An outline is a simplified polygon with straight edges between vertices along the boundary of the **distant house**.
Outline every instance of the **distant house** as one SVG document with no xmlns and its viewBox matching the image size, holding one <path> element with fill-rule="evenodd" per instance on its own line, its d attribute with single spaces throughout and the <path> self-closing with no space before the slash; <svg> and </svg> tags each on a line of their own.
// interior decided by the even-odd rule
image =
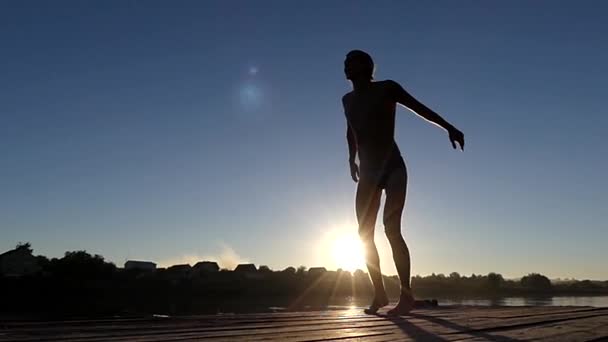
<svg viewBox="0 0 608 342">
<path fill-rule="evenodd" d="M 177 279 L 186 278 L 189 274 L 190 273 L 192 268 L 189 264 L 181 264 L 179 265 L 174 265 L 167 268 L 166 271 L 170 278 Z"/>
<path fill-rule="evenodd" d="M 5 276 L 16 277 L 33 274 L 38 272 L 41 270 L 36 257 L 32 255 L 32 250 L 29 244 L 18 245 L 15 249 L 6 252 L 0 255 L 0 274 Z"/>
<path fill-rule="evenodd" d="M 202 262 L 198 262 L 193 266 L 192 271 L 194 274 L 198 275 L 206 273 L 214 273 L 219 271 L 219 266 L 217 262 L 205 261 L 200 261 Z"/>
<path fill-rule="evenodd" d="M 146 261 L 129 260 L 125 263 L 124 268 L 126 270 L 130 270 L 149 271 L 155 271 L 156 269 L 156 264 L 152 262 Z"/>
<path fill-rule="evenodd" d="M 239 273 L 256 273 L 257 271 L 257 269 L 255 265 L 253 264 L 240 264 L 235 268 L 234 272 Z"/>
<path fill-rule="evenodd" d="M 318 276 L 323 274 L 327 272 L 326 268 L 324 267 L 312 267 L 308 270 L 308 274 L 312 276 Z"/>
<path fill-rule="evenodd" d="M 248 279 L 261 279 L 265 276 L 260 272 L 258 272 L 258 270 L 254 264 L 240 264 L 234 269 L 234 273 L 238 274 L 238 275 Z"/>
</svg>

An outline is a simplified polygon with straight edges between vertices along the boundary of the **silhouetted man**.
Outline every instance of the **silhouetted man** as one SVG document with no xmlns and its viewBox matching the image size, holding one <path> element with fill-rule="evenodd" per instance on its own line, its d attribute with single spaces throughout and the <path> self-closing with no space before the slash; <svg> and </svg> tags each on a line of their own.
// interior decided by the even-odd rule
<svg viewBox="0 0 608 342">
<path fill-rule="evenodd" d="M 381 274 L 378 251 L 374 242 L 374 231 L 382 190 L 386 192 L 386 197 L 383 218 L 386 235 L 390 243 L 394 260 L 401 284 L 401 293 L 399 302 L 396 307 L 387 312 L 391 315 L 407 314 L 413 307 L 414 301 L 410 286 L 410 260 L 409 251 L 401 233 L 401 217 L 405 202 L 407 182 L 406 167 L 394 138 L 396 103 L 401 104 L 427 120 L 445 129 L 454 148 L 464 148 L 464 134 L 436 113 L 418 101 L 401 87 L 397 82 L 391 80 L 372 82 L 374 67 L 373 59 L 365 51 L 353 50 L 347 54 L 345 62 L 345 77 L 352 82 L 353 90 L 345 95 L 342 100 L 347 122 L 347 138 L 349 150 L 349 162 L 352 179 L 358 183 L 356 195 L 356 213 L 359 226 L 359 234 L 364 246 L 367 267 L 375 290 L 375 296 L 371 306 L 364 311 L 369 314 L 375 314 L 380 308 L 389 304 Z M 354 161 L 358 152 L 359 166 Z"/>
</svg>

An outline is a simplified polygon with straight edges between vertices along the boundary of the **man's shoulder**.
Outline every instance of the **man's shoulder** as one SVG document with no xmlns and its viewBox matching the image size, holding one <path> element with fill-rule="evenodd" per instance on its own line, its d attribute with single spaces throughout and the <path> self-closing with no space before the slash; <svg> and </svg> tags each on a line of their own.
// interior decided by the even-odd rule
<svg viewBox="0 0 608 342">
<path fill-rule="evenodd" d="M 396 101 L 400 97 L 404 90 L 402 86 L 398 82 L 388 79 L 390 80 L 386 80 L 375 82 L 380 92 L 387 95 L 392 100 Z"/>
<path fill-rule="evenodd" d="M 343 95 L 342 100 L 343 101 L 348 100 L 349 98 L 353 96 L 354 91 L 351 91 Z"/>
<path fill-rule="evenodd" d="M 389 88 L 393 88 L 397 86 L 400 86 L 398 82 L 397 82 L 393 80 L 390 79 L 386 80 L 376 81 L 373 83 L 380 87 Z"/>
<path fill-rule="evenodd" d="M 351 91 L 347 93 L 342 96 L 342 103 L 345 104 L 347 103 L 352 96 L 353 95 L 353 91 Z"/>
</svg>

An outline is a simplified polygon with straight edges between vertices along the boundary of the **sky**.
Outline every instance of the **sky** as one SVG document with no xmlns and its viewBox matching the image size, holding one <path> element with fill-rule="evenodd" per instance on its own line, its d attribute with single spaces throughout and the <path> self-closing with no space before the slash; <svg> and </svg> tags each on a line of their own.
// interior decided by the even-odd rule
<svg viewBox="0 0 608 342">
<path fill-rule="evenodd" d="M 207 259 L 218 260 L 223 268 L 247 261 L 277 269 L 298 265 L 337 267 L 333 242 L 337 236 L 356 237 L 354 210 L 355 183 L 350 179 L 341 96 L 352 88 L 343 75 L 343 59 L 350 49 L 369 51 L 376 63 L 375 79 L 392 79 L 465 133 L 466 151 L 453 151 L 446 133 L 405 109 L 398 109 L 396 138 L 408 167 L 409 185 L 402 230 L 412 255 L 412 274 L 497 272 L 512 278 L 536 271 L 553 278 L 608 279 L 607 248 L 608 160 L 603 140 L 608 124 L 606 110 L 608 63 L 608 3 L 593 1 L 473 1 L 401 2 L 331 1 L 284 2 L 170 1 L 1 1 L 0 12 L 0 253 L 28 240 L 36 253 L 58 258 L 66 251 L 83 250 L 101 255 L 120 266 L 128 259 L 151 260 L 163 265 Z M 396 274 L 380 220 L 376 234 L 384 273 Z"/>
</svg>

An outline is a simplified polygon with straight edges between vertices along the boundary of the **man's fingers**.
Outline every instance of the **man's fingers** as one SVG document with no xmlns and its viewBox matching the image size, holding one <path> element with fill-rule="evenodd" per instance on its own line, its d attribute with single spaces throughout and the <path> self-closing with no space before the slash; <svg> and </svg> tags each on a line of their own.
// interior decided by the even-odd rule
<svg viewBox="0 0 608 342">
<path fill-rule="evenodd" d="M 462 151 L 464 151 L 464 134 L 457 130 L 454 132 L 450 132 L 449 134 L 449 138 L 453 148 L 457 150 L 459 146 Z"/>
<path fill-rule="evenodd" d="M 350 166 L 351 178 L 352 178 L 354 182 L 358 182 L 359 171 L 358 167 L 355 163 L 351 162 Z"/>
</svg>

